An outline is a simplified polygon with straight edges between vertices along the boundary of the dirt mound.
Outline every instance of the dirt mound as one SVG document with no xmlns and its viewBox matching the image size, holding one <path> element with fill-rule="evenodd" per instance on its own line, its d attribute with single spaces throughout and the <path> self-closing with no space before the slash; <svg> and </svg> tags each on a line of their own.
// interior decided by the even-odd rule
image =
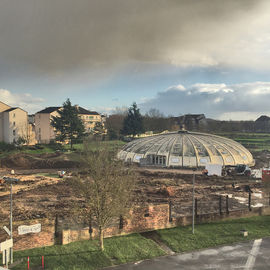
<svg viewBox="0 0 270 270">
<path fill-rule="evenodd" d="M 73 161 L 68 159 L 66 156 L 57 154 L 53 154 L 37 155 L 38 156 L 22 153 L 19 153 L 15 154 L 0 160 L 1 167 L 6 168 L 10 168 L 31 169 L 35 169 L 40 168 L 38 169 L 63 168 L 74 168 L 79 166 L 78 162 Z"/>
<path fill-rule="evenodd" d="M 270 151 L 264 150 L 265 151 L 257 152 L 252 153 L 255 160 L 255 168 L 258 168 L 269 167 L 270 153 Z"/>
</svg>

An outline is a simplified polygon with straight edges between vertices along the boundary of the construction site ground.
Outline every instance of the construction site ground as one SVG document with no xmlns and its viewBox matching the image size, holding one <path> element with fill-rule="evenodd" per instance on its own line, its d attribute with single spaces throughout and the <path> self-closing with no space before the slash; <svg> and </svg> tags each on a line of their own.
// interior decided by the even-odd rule
<svg viewBox="0 0 270 270">
<path fill-rule="evenodd" d="M 195 196 L 198 201 L 198 213 L 202 213 L 217 212 L 219 208 L 219 198 L 222 197 L 222 208 L 225 208 L 225 199 L 228 194 L 229 198 L 229 209 L 246 208 L 248 204 L 248 187 L 252 192 L 252 207 L 262 206 L 264 204 L 269 204 L 268 194 L 263 193 L 261 180 L 253 179 L 243 176 L 229 176 L 223 177 L 202 175 L 201 170 L 194 171 L 186 169 L 185 170 L 147 167 L 146 168 L 138 167 L 136 169 L 138 174 L 135 191 L 137 201 L 145 204 L 154 203 L 172 203 L 174 216 L 185 215 L 191 215 L 192 197 L 192 191 L 193 187 L 192 182 L 193 173 L 195 173 Z M 0 168 L 0 179 L 4 176 L 15 177 L 19 179 L 19 183 L 13 185 L 13 216 L 14 220 L 22 220 L 45 217 L 66 216 L 72 215 L 72 208 L 74 208 L 75 203 L 81 200 L 77 195 L 73 193 L 65 178 L 58 178 L 58 171 L 66 170 L 68 175 L 72 176 L 76 172 L 80 170 L 78 164 L 75 160 L 73 155 L 70 161 L 70 155 L 57 153 L 55 154 L 46 154 L 37 156 L 31 156 L 24 154 L 12 156 L 2 162 L 2 168 Z M 0 199 L 1 203 L 0 212 L 0 221 L 4 220 L 8 221 L 10 197 L 9 198 L 10 187 L 8 184 L 0 183 Z M 257 168 L 266 167 L 269 162 L 270 152 L 265 151 L 254 154 L 256 160 Z M 16 175 L 9 174 L 13 168 Z M 7 165 L 12 164 L 12 167 Z"/>
<path fill-rule="evenodd" d="M 16 177 L 20 180 L 19 183 L 13 185 L 13 220 L 23 220 L 47 217 L 53 218 L 57 215 L 64 216 L 70 216 L 76 202 L 80 202 L 80 198 L 73 193 L 65 178 L 58 178 L 58 169 L 33 169 L 25 170 L 15 169 L 15 175 L 10 175 L 10 169 L 0 169 L 0 176 Z M 135 191 L 137 201 L 143 204 L 153 204 L 173 202 L 173 216 L 186 215 L 191 214 L 193 184 L 192 183 L 193 171 L 189 170 L 178 170 L 143 168 L 137 168 L 138 176 Z M 219 197 L 222 196 L 222 207 L 225 208 L 225 199 L 227 195 L 230 197 L 230 209 L 246 208 L 248 203 L 248 198 L 247 185 L 252 191 L 252 205 L 256 207 L 268 202 L 263 194 L 261 181 L 240 176 L 234 177 L 228 177 L 206 176 L 201 174 L 201 171 L 197 171 L 195 179 L 195 196 L 198 201 L 198 213 L 202 213 L 217 212 L 219 208 Z M 0 212 L 0 220 L 8 223 L 10 198 L 10 185 L 1 183 L 0 188 L 0 199 L 1 203 Z M 68 174 L 71 175 L 79 169 L 69 169 Z"/>
</svg>

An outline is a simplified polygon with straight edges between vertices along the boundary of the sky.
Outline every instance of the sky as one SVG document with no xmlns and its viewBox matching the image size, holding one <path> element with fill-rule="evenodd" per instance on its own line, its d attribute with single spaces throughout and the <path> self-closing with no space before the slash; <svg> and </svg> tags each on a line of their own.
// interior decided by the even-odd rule
<svg viewBox="0 0 270 270">
<path fill-rule="evenodd" d="M 44 1 L 30 0 L 19 1 L 0 0 L 0 101 L 13 106 L 18 106 L 32 114 L 46 107 L 59 106 L 69 97 L 73 104 L 78 104 L 84 108 L 108 114 L 112 113 L 116 107 L 129 107 L 133 102 L 137 103 L 143 114 L 154 107 L 166 115 L 178 116 L 189 113 L 203 113 L 209 118 L 229 120 L 254 120 L 261 115 L 270 115 L 270 16 L 270 0 L 75 0 L 48 0 Z"/>
</svg>

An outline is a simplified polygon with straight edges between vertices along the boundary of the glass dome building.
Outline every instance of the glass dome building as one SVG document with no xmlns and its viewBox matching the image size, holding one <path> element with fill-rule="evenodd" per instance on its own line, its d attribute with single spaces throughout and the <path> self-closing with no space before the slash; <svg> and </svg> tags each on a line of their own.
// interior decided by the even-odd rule
<svg viewBox="0 0 270 270">
<path fill-rule="evenodd" d="M 131 162 L 138 163 L 142 165 L 149 165 L 163 167 L 202 167 L 209 163 L 214 164 L 220 164 L 224 166 L 233 166 L 239 164 L 245 164 L 249 166 L 254 166 L 255 163 L 251 154 L 247 149 L 240 144 L 230 139 L 214 135 L 202 133 L 183 131 L 179 131 L 177 132 L 173 132 L 151 136 L 134 140 L 126 144 L 118 154 L 118 158 L 127 162 Z"/>
</svg>

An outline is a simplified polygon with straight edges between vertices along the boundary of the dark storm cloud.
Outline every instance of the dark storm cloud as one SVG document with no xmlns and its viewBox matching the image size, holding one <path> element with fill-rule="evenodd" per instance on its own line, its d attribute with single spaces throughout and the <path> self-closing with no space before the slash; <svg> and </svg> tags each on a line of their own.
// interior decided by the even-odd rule
<svg viewBox="0 0 270 270">
<path fill-rule="evenodd" d="M 270 82 L 254 82 L 252 83 L 246 83 L 230 85 L 222 84 L 195 84 L 186 88 L 182 85 L 172 86 L 163 92 L 159 92 L 155 98 L 146 101 L 140 105 L 144 112 L 152 108 L 157 108 L 167 114 L 178 115 L 190 113 L 204 113 L 209 117 L 225 119 L 253 119 L 262 114 L 270 114 L 269 104 L 270 94 Z"/>
<path fill-rule="evenodd" d="M 45 73 L 64 72 L 85 67 L 98 70 L 103 68 L 133 61 L 160 63 L 169 63 L 177 65 L 199 65 L 238 64 L 246 61 L 245 57 L 238 53 L 249 40 L 242 40 L 241 35 L 247 31 L 246 25 L 249 21 L 249 33 L 254 34 L 253 20 L 262 11 L 267 1 L 241 0 L 214 0 L 146 0 L 46 0 L 42 1 L 32 0 L 17 1 L 3 0 L 0 3 L 0 58 L 1 62 L 0 73 L 8 76 L 9 72 L 19 68 L 22 73 L 26 69 L 34 69 Z M 235 45 L 235 40 L 241 41 Z M 257 51 L 257 44 L 253 51 Z"/>
</svg>

